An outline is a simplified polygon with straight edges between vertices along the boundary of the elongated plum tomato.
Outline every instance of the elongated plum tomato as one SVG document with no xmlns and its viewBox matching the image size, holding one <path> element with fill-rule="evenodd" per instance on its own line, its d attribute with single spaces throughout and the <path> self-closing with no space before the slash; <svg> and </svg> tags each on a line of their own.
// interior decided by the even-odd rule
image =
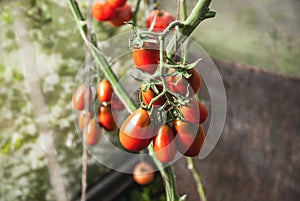
<svg viewBox="0 0 300 201">
<path fill-rule="evenodd" d="M 107 3 L 113 7 L 115 8 L 123 6 L 126 2 L 128 0 L 107 0 Z"/>
<path fill-rule="evenodd" d="M 162 32 L 171 22 L 175 21 L 175 17 L 170 13 L 164 10 L 153 10 L 149 15 L 146 20 L 147 29 L 148 28 L 150 28 L 152 23 L 154 20 L 154 19 L 156 15 L 155 23 L 153 27 L 153 31 L 156 32 Z"/>
<path fill-rule="evenodd" d="M 100 81 L 97 88 L 97 96 L 99 101 L 102 102 L 110 102 L 112 97 L 113 89 L 109 81 L 105 79 L 101 81 Z"/>
<path fill-rule="evenodd" d="M 188 70 L 188 73 L 192 75 L 187 79 L 186 78 L 182 76 L 181 80 L 179 81 L 178 82 L 179 77 L 178 75 L 168 76 L 166 78 L 167 84 L 170 90 L 176 93 L 178 93 L 184 96 L 187 94 L 187 93 L 189 89 L 189 95 L 191 96 L 195 94 L 200 90 L 202 83 L 202 81 L 200 75 L 196 69 L 194 68 Z M 168 74 L 171 74 L 176 69 L 171 69 L 171 67 L 168 71 Z"/>
<path fill-rule="evenodd" d="M 197 100 L 194 98 L 189 98 L 189 102 L 185 105 L 180 106 L 179 108 L 181 113 L 185 120 L 195 124 L 198 124 L 200 120 L 200 114 Z"/>
<path fill-rule="evenodd" d="M 87 144 L 92 146 L 98 143 L 99 140 L 101 135 L 101 130 L 97 122 L 93 119 L 92 118 L 89 122 L 87 127 L 85 128 L 84 129 L 84 137 L 86 140 L 86 142 Z"/>
<path fill-rule="evenodd" d="M 84 125 L 88 125 L 88 123 L 92 117 L 93 116 L 91 112 L 83 110 L 84 111 L 81 111 L 78 117 L 78 123 L 81 128 L 84 128 Z M 86 119 L 86 124 L 85 122 Z"/>
<path fill-rule="evenodd" d="M 118 95 L 114 94 L 112 95 L 111 104 L 112 108 L 117 110 L 121 110 L 125 108 L 125 107 L 118 97 L 116 96 Z"/>
<path fill-rule="evenodd" d="M 117 128 L 117 124 L 116 123 L 112 112 L 110 107 L 108 106 L 103 106 L 103 105 L 99 107 L 98 120 L 99 124 L 107 131 L 112 131 L 116 129 Z"/>
<path fill-rule="evenodd" d="M 106 2 L 95 2 L 92 7 L 92 14 L 94 18 L 95 19 L 99 21 L 106 21 L 114 17 L 115 13 L 115 8 L 108 3 Z"/>
<path fill-rule="evenodd" d="M 115 10 L 115 15 L 107 22 L 111 25 L 117 27 L 121 26 L 125 24 L 129 21 L 131 20 L 132 16 L 131 10 L 131 6 L 127 4 L 125 4 L 125 5 L 121 7 L 117 7 Z"/>
<path fill-rule="evenodd" d="M 153 167 L 149 164 L 145 162 L 140 162 L 134 167 L 133 172 L 133 178 L 135 182 L 141 185 L 146 185 L 150 183 L 154 180 L 155 175 Z"/>
<path fill-rule="evenodd" d="M 195 67 L 188 70 L 189 75 L 190 73 L 191 75 L 187 80 L 193 90 L 193 93 L 196 94 L 200 89 L 202 85 L 202 80 L 200 75 L 196 69 Z"/>
<path fill-rule="evenodd" d="M 135 47 L 132 48 L 132 54 L 135 65 L 138 68 L 149 73 L 149 74 L 153 74 L 156 70 L 160 60 L 160 54 L 159 47 L 157 44 L 148 42 L 144 42 L 142 47 L 139 48 Z"/>
<path fill-rule="evenodd" d="M 177 149 L 176 148 L 176 144 L 174 138 L 174 133 L 172 128 L 168 125 L 162 125 L 159 129 L 157 135 L 154 137 L 153 144 L 154 151 L 158 159 L 162 162 L 169 162 L 173 160 L 176 154 Z"/>
<path fill-rule="evenodd" d="M 152 99 L 156 97 L 157 95 L 151 87 L 149 87 L 149 89 L 145 91 L 146 87 L 145 83 L 144 85 L 143 83 L 141 86 L 141 91 L 143 102 L 147 105 L 149 105 Z M 163 96 L 161 97 L 153 103 L 153 106 L 156 107 L 162 106 L 165 102 L 167 97 Z M 156 87 L 160 94 L 163 90 L 163 89 L 161 85 L 156 85 Z"/>
<path fill-rule="evenodd" d="M 202 124 L 207 119 L 208 115 L 208 110 L 206 106 L 200 102 L 198 102 L 199 109 L 200 113 L 200 117 L 199 124 Z"/>
<path fill-rule="evenodd" d="M 194 124 L 180 120 L 175 120 L 173 124 L 174 127 L 177 133 L 176 136 L 176 143 L 178 151 L 186 156 L 191 156 L 189 157 L 197 156 L 200 152 L 200 151 L 205 139 L 205 136 L 204 131 L 202 126 L 197 124 Z"/>
<path fill-rule="evenodd" d="M 120 142 L 125 149 L 132 151 L 139 151 L 145 149 L 150 143 L 152 139 L 154 132 L 154 128 L 155 128 L 154 124 L 151 120 L 149 115 L 147 111 L 141 108 L 139 108 L 134 112 L 125 120 L 121 126 L 119 133 L 119 136 Z"/>
<path fill-rule="evenodd" d="M 79 111 L 84 109 L 85 95 L 87 89 L 86 85 L 82 84 L 84 85 L 81 85 L 77 88 L 73 94 L 72 99 L 72 105 L 74 109 L 79 110 Z M 92 88 L 88 87 L 89 99 L 88 98 L 89 103 L 91 101 L 92 93 L 91 89 Z"/>
</svg>

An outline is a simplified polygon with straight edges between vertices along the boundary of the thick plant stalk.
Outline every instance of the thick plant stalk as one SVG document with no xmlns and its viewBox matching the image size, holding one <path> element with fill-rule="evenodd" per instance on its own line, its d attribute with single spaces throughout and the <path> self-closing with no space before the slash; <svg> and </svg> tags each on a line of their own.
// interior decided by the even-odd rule
<svg viewBox="0 0 300 201">
<path fill-rule="evenodd" d="M 77 3 L 75 0 L 68 0 L 70 8 L 78 26 L 81 35 L 87 46 L 90 50 L 96 62 L 104 73 L 105 77 L 109 80 L 113 87 L 117 95 L 124 104 L 128 111 L 132 112 L 136 110 L 136 107 L 134 103 L 130 98 L 122 86 L 118 82 L 118 80 L 114 73 L 111 69 L 107 61 L 103 55 L 97 50 L 96 42 L 92 39 L 91 43 L 87 38 L 87 25 L 84 18 L 81 13 Z M 188 19 L 184 22 L 184 26 L 178 21 L 170 24 L 170 25 L 164 33 L 166 34 L 175 26 L 181 26 L 179 29 L 181 33 L 185 33 L 186 36 L 190 35 L 192 32 L 204 18 L 202 17 L 206 15 L 208 8 L 208 6 L 211 0 L 199 0 Z M 175 180 L 173 171 L 170 166 L 164 169 L 162 164 L 154 155 L 153 157 L 154 161 L 158 167 L 166 185 L 167 199 L 169 201 L 182 200 L 185 198 L 180 198 L 177 193 Z M 151 153 L 153 148 L 151 144 L 148 148 Z M 152 34 L 155 35 L 155 33 Z"/>
</svg>

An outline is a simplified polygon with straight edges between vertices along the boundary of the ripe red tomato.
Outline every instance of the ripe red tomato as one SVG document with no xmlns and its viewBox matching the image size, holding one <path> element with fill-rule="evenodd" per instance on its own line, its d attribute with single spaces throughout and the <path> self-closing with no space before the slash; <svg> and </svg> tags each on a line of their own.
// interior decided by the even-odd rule
<svg viewBox="0 0 300 201">
<path fill-rule="evenodd" d="M 200 75 L 196 69 L 194 68 L 191 69 L 190 70 L 189 68 L 188 73 L 192 75 L 187 79 L 184 77 L 182 77 L 180 81 L 178 81 L 179 77 L 178 75 L 168 76 L 166 77 L 167 85 L 171 91 L 182 95 L 185 96 L 189 89 L 189 95 L 191 96 L 198 92 L 199 91 L 202 84 L 202 81 Z M 172 69 L 172 68 L 168 70 L 168 74 L 171 74 L 176 69 Z"/>
<path fill-rule="evenodd" d="M 93 116 L 92 113 L 88 111 L 87 113 L 84 109 L 83 111 L 81 111 L 78 117 L 78 123 L 81 128 L 84 128 L 84 124 L 85 125 L 88 125 L 88 123 L 92 117 Z M 86 124 L 85 124 L 85 119 L 87 115 L 87 119 L 86 120 L 87 120 Z"/>
<path fill-rule="evenodd" d="M 111 6 L 115 8 L 123 6 L 126 2 L 128 0 L 107 0 L 107 3 L 111 5 Z"/>
<path fill-rule="evenodd" d="M 154 124 L 151 120 L 149 115 L 147 111 L 141 108 L 139 108 L 128 117 L 123 123 L 120 129 L 119 134 L 120 143 L 128 150 L 135 151 L 139 151 L 145 149 L 150 143 L 152 139 L 154 132 L 154 128 L 155 128 Z"/>
<path fill-rule="evenodd" d="M 170 126 L 165 124 L 159 128 L 157 135 L 154 137 L 153 144 L 154 151 L 158 159 L 162 162 L 168 162 L 172 161 L 175 157 L 177 149 L 176 148 L 176 144 L 174 140 L 174 134 L 173 130 Z"/>
<path fill-rule="evenodd" d="M 113 89 L 109 81 L 105 79 L 101 81 L 100 81 L 97 88 L 97 96 L 99 101 L 102 102 L 110 102 L 112 97 Z"/>
<path fill-rule="evenodd" d="M 202 124 L 207 119 L 208 115 L 208 110 L 206 106 L 200 102 L 198 102 L 198 105 L 200 113 L 200 117 L 199 124 Z"/>
<path fill-rule="evenodd" d="M 176 138 L 176 143 L 178 151 L 186 156 L 191 156 L 189 157 L 197 156 L 199 153 L 204 142 L 205 138 L 205 136 L 204 131 L 202 126 L 194 124 L 180 120 L 175 120 L 173 124 L 174 127 L 177 133 Z"/>
<path fill-rule="evenodd" d="M 155 175 L 153 167 L 149 164 L 145 162 L 140 162 L 134 167 L 133 172 L 133 178 L 135 182 L 141 185 L 146 185 L 150 183 L 154 180 Z"/>
<path fill-rule="evenodd" d="M 85 92 L 87 89 L 87 87 L 83 84 L 81 85 L 77 88 L 73 94 L 72 99 L 72 105 L 74 109 L 79 110 L 83 110 L 84 108 L 85 96 Z M 91 89 L 92 88 L 88 87 L 89 93 L 89 97 L 88 101 L 91 101 L 92 93 Z"/>
<path fill-rule="evenodd" d="M 123 25 L 127 22 L 131 20 L 132 16 L 131 10 L 131 6 L 127 4 L 125 4 L 125 5 L 121 7 L 117 7 L 115 10 L 115 15 L 107 22 L 110 24 L 113 26 L 114 26 L 118 27 Z"/>
<path fill-rule="evenodd" d="M 85 139 L 87 144 L 92 146 L 98 143 L 99 140 L 101 135 L 101 130 L 97 122 L 93 119 L 91 119 L 88 124 L 87 128 L 84 129 L 84 137 Z"/>
<path fill-rule="evenodd" d="M 137 48 L 133 47 L 132 50 L 132 54 L 135 65 L 138 68 L 149 73 L 149 74 L 153 74 L 156 70 L 160 60 L 160 53 L 159 49 L 160 49 L 159 45 L 158 45 L 154 43 L 145 42 L 141 48 Z"/>
<path fill-rule="evenodd" d="M 153 10 L 149 15 L 146 20 L 147 29 L 148 27 L 149 29 L 156 15 L 156 20 L 153 29 L 154 32 L 162 32 L 171 22 L 175 21 L 175 17 L 170 13 L 166 11 L 162 10 Z"/>
<path fill-rule="evenodd" d="M 113 109 L 120 110 L 124 109 L 125 106 L 123 104 L 117 96 L 118 95 L 114 94 L 113 93 L 111 101 L 111 105 Z"/>
<path fill-rule="evenodd" d="M 193 90 L 193 93 L 196 94 L 200 89 L 202 85 L 202 80 L 200 75 L 196 69 L 197 68 L 193 68 L 188 70 L 188 73 L 192 75 L 187 79 L 187 80 Z"/>
<path fill-rule="evenodd" d="M 116 123 L 112 112 L 110 107 L 108 106 L 101 106 L 99 107 L 98 120 L 99 124 L 107 131 L 112 131 L 116 129 L 117 128 L 117 124 Z"/>
<path fill-rule="evenodd" d="M 105 21 L 110 19 L 115 16 L 115 8 L 108 3 L 106 2 L 95 2 L 92 7 L 92 14 L 94 18 L 95 19 L 99 21 Z"/>
<path fill-rule="evenodd" d="M 144 91 L 146 87 L 145 83 L 144 85 L 143 83 L 141 86 L 141 93 L 143 102 L 147 105 L 149 105 L 152 99 L 156 97 L 157 95 L 153 90 L 151 87 L 146 91 Z M 156 107 L 162 106 L 165 102 L 167 97 L 163 96 L 157 100 L 153 103 L 153 106 Z M 160 85 L 156 85 L 157 90 L 158 88 L 159 93 L 163 91 L 163 87 Z"/>
<path fill-rule="evenodd" d="M 198 106 L 198 103 L 196 99 L 194 98 L 190 98 L 189 100 L 190 102 L 185 105 L 180 106 L 180 111 L 185 120 L 195 124 L 198 124 L 200 119 L 200 114 Z"/>
</svg>

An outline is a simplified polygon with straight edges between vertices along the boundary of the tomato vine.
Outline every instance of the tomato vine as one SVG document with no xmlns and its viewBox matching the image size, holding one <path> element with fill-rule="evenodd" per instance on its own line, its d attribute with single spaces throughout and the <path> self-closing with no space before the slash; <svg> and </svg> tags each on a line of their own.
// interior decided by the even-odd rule
<svg viewBox="0 0 300 201">
<path fill-rule="evenodd" d="M 150 102 L 147 109 L 151 109 L 153 104 L 160 98 L 164 96 L 167 92 L 176 97 L 176 99 L 181 104 L 185 104 L 184 101 L 189 96 L 188 92 L 185 97 L 170 90 L 166 82 L 165 77 L 172 75 L 166 73 L 164 69 L 167 65 L 164 60 L 165 56 L 165 50 L 167 53 L 167 58 L 172 58 L 174 51 L 174 44 L 181 44 L 193 31 L 199 24 L 202 20 L 209 18 L 214 17 L 215 12 L 209 10 L 209 6 L 212 0 L 199 0 L 190 14 L 185 21 L 172 21 L 162 32 L 140 31 L 136 32 L 138 38 L 143 38 L 144 35 L 150 36 L 158 39 L 159 47 L 159 58 L 158 71 L 161 78 L 161 83 L 163 86 L 163 90 L 154 98 Z M 96 39 L 92 33 L 91 40 L 88 40 L 87 31 L 89 28 L 81 12 L 76 0 L 68 0 L 69 5 L 78 27 L 81 35 L 87 46 L 101 70 L 112 85 L 114 90 L 128 111 L 132 113 L 136 110 L 136 106 L 132 99 L 128 95 L 122 86 L 120 85 L 116 76 L 110 67 L 108 62 L 98 49 Z M 165 182 L 168 201 L 179 200 L 184 200 L 184 196 L 180 198 L 177 192 L 174 176 L 171 166 L 164 169 L 162 164 L 153 153 L 154 153 L 152 145 L 148 146 L 149 151 L 152 156 L 154 161 L 158 167 Z M 181 35 L 175 38 L 174 42 L 170 42 L 166 49 L 164 44 L 166 35 L 175 27 L 178 27 L 178 31 Z M 182 63 L 180 65 L 172 64 L 168 67 L 176 69 L 180 67 L 184 71 L 191 69 L 198 63 L 196 63 L 189 65 Z M 138 0 L 134 14 L 134 22 L 136 22 L 136 15 L 140 2 Z M 191 76 L 185 72 L 182 75 L 187 78 Z M 184 10 L 182 15 L 185 15 Z"/>
</svg>

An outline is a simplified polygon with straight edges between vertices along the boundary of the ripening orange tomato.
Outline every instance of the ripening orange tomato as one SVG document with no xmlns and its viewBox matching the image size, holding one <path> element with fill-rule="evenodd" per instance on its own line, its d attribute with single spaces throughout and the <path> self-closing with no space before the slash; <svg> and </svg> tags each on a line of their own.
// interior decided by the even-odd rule
<svg viewBox="0 0 300 201">
<path fill-rule="evenodd" d="M 97 96 L 99 101 L 102 102 L 110 102 L 112 97 L 113 89 L 113 88 L 109 81 L 105 79 L 103 79 L 103 80 L 99 82 L 97 89 Z"/>
<path fill-rule="evenodd" d="M 92 7 L 92 15 L 94 18 L 95 19 L 99 21 L 106 21 L 110 19 L 115 16 L 115 8 L 107 2 L 95 2 Z"/>
<path fill-rule="evenodd" d="M 89 95 L 88 101 L 90 102 L 91 101 L 92 93 L 91 89 L 89 86 L 87 89 L 86 85 L 82 84 L 77 88 L 73 94 L 72 99 L 72 105 L 74 109 L 79 110 L 79 111 L 84 109 L 85 97 L 86 90 L 90 90 L 87 92 Z"/>
<path fill-rule="evenodd" d="M 87 128 L 84 128 L 84 137 L 86 140 L 86 142 L 87 144 L 92 146 L 98 143 L 101 135 L 101 130 L 97 122 L 93 119 L 91 119 L 88 124 Z"/>
<path fill-rule="evenodd" d="M 140 162 L 134 167 L 133 174 L 133 178 L 135 182 L 141 185 L 146 185 L 150 183 L 154 180 L 155 176 L 154 170 L 152 166 L 148 163 L 144 162 Z"/>
</svg>

